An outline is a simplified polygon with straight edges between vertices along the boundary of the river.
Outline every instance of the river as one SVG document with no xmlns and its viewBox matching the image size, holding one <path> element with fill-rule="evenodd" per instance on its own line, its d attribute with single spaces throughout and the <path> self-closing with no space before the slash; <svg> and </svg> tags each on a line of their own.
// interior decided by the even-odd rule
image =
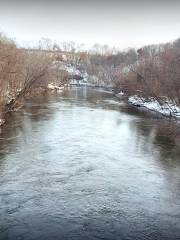
<svg viewBox="0 0 180 240">
<path fill-rule="evenodd" d="M 180 239 L 180 146 L 163 134 L 168 126 L 162 119 L 129 106 L 124 102 L 119 101 L 111 94 L 105 91 L 88 88 L 76 88 L 67 89 L 62 93 L 49 94 L 27 102 L 24 108 L 10 114 L 9 119 L 0 135 L 0 240 L 11 239 L 44 240 L 48 239 L 77 240 L 94 239 L 115 240 L 162 240 L 169 240 Z"/>
</svg>

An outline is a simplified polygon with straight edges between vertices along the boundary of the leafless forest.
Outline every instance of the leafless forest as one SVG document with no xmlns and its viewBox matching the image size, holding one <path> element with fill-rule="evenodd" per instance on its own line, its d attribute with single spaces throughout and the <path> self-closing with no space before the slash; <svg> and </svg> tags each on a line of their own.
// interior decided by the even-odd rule
<svg viewBox="0 0 180 240">
<path fill-rule="evenodd" d="M 148 101 L 154 99 L 161 105 L 168 104 L 172 111 L 178 111 L 173 106 L 180 106 L 180 39 L 170 43 L 157 45 L 145 46 L 139 49 L 129 49 L 125 51 L 120 51 L 117 49 L 106 46 L 102 46 L 97 44 L 89 51 L 82 51 L 80 46 L 72 42 L 64 43 L 61 47 L 49 40 L 43 40 L 39 42 L 39 46 L 35 49 L 26 49 L 18 48 L 14 42 L 1 34 L 0 39 L 0 119 L 4 118 L 5 113 L 14 109 L 14 107 L 21 105 L 28 94 L 38 93 L 47 89 L 48 84 L 53 83 L 56 87 L 61 87 L 65 84 L 72 78 L 66 70 L 62 68 L 62 64 L 70 65 L 82 72 L 86 72 L 88 79 L 88 83 L 111 88 L 117 93 L 121 92 L 127 96 L 135 95 Z M 73 78 L 77 79 L 81 77 L 73 75 Z"/>
<path fill-rule="evenodd" d="M 112 86 L 114 90 L 118 93 L 122 91 L 128 95 L 138 95 L 138 96 L 146 99 L 153 98 L 161 104 L 167 101 L 179 106 L 180 102 L 180 41 L 179 39 L 171 43 L 157 45 L 145 46 L 138 50 L 132 49 L 122 52 L 114 53 L 108 49 L 101 54 L 91 55 L 87 69 L 88 73 L 92 75 L 96 75 L 103 84 L 107 86 Z"/>
<path fill-rule="evenodd" d="M 8 111 L 12 111 L 14 108 L 22 105 L 27 95 L 41 92 L 47 89 L 49 81 L 54 82 L 57 86 L 61 86 L 68 78 L 68 74 L 66 71 L 59 69 L 59 65 L 57 63 L 58 56 L 47 51 L 48 47 L 48 43 L 45 41 L 40 43 L 38 49 L 35 51 L 25 49 L 21 49 L 16 46 L 15 42 L 1 34 L 0 39 L 0 113 L 1 125 L 4 121 L 3 118 Z M 45 51 L 41 49 L 47 49 Z M 38 91 L 33 91 L 36 89 Z"/>
</svg>

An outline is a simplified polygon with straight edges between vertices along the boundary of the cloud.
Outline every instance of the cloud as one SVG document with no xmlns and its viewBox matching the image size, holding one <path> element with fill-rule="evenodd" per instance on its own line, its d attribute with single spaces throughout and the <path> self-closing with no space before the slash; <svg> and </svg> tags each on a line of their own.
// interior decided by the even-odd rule
<svg viewBox="0 0 180 240">
<path fill-rule="evenodd" d="M 45 0 L 29 1 L 15 0 L 13 1 L 7 0 L 5 1 L 0 1 L 0 28 L 14 38 L 19 42 L 28 41 L 36 41 L 42 37 L 46 37 L 54 39 L 58 41 L 71 40 L 84 43 L 90 45 L 97 42 L 103 44 L 118 45 L 122 48 L 166 41 L 173 39 L 180 36 L 180 17 L 179 12 L 180 6 L 180 2 L 175 0 L 170 1 L 150 0 L 152 1 L 138 0 L 125 0 L 127 1 L 107 0 L 65 0 L 58 1 L 53 0 L 49 1 Z"/>
</svg>

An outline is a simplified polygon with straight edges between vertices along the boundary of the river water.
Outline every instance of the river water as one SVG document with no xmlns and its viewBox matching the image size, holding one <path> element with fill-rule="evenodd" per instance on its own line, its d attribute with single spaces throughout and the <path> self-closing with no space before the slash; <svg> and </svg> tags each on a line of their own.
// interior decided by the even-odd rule
<svg viewBox="0 0 180 240">
<path fill-rule="evenodd" d="M 72 88 L 62 93 L 47 95 L 33 101 L 28 101 L 24 108 L 10 115 L 8 122 L 0 135 L 0 240 L 8 239 L 12 240 L 21 239 L 29 240 L 33 239 L 42 240 L 48 239 L 77 240 L 94 239 L 121 240 L 132 239 L 169 240 L 180 239 L 180 147 L 163 134 L 168 126 L 162 119 L 137 110 L 116 99 L 108 92 L 86 88 Z"/>
</svg>

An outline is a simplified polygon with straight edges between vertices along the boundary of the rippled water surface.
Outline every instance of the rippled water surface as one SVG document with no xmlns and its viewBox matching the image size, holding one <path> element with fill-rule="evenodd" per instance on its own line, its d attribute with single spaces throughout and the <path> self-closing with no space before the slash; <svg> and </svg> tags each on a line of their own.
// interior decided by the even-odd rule
<svg viewBox="0 0 180 240">
<path fill-rule="evenodd" d="M 7 124 L 0 135 L 0 239 L 23 239 L 28 240 L 32 239 L 43 240 L 47 239 L 78 240 L 94 239 L 121 240 L 131 239 L 136 240 L 149 239 L 154 240 L 158 239 L 169 240 L 180 239 L 180 147 L 161 133 L 167 129 L 163 129 L 163 121 L 127 106 L 124 102 L 119 102 L 109 93 L 88 88 L 73 88 L 62 93 L 43 97 L 27 103 L 25 107 L 17 112 L 10 115 Z"/>
</svg>

